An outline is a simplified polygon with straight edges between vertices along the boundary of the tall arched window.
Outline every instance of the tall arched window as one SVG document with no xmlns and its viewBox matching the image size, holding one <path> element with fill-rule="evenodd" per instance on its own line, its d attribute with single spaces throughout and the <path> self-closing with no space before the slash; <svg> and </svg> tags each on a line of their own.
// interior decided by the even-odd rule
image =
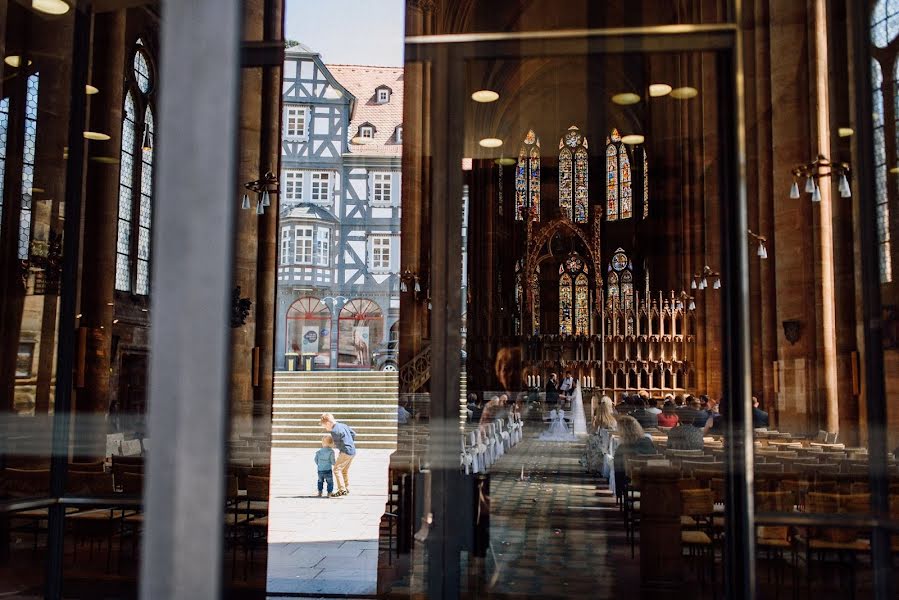
<svg viewBox="0 0 899 600">
<path fill-rule="evenodd" d="M 626 144 L 621 143 L 621 137 L 617 129 L 613 129 L 606 141 L 606 160 L 607 170 L 606 217 L 607 221 L 632 218 L 633 214 L 633 200 L 631 167 Z"/>
<path fill-rule="evenodd" d="M 515 271 L 515 303 L 516 309 L 514 321 L 516 335 L 521 335 L 521 321 L 523 310 L 524 297 L 522 260 L 520 259 L 516 262 Z"/>
<path fill-rule="evenodd" d="M 589 174 L 588 155 L 588 142 L 586 137 L 581 134 L 577 126 L 572 125 L 560 140 L 559 145 L 559 207 L 562 215 L 578 223 L 588 223 L 588 178 Z"/>
<path fill-rule="evenodd" d="M 151 228 L 153 188 L 153 139 L 155 128 L 152 104 L 155 90 L 155 73 L 151 56 L 143 41 L 138 39 L 135 45 L 130 66 L 126 76 L 125 87 L 126 91 L 123 114 L 120 168 L 116 270 L 116 289 L 140 295 L 149 294 Z"/>
<path fill-rule="evenodd" d="M 540 141 L 533 130 L 529 130 L 520 148 L 516 171 L 516 202 L 515 219 L 521 221 L 528 215 L 532 221 L 539 221 L 540 215 Z"/>
<path fill-rule="evenodd" d="M 633 307 L 634 298 L 633 266 L 622 248 L 618 248 L 613 255 L 608 267 L 607 282 L 607 291 L 606 302 L 609 307 L 617 306 L 623 308 Z"/>
<path fill-rule="evenodd" d="M 571 253 L 559 267 L 559 333 L 566 334 L 588 335 L 589 331 L 589 287 L 587 274 L 589 270 L 583 259 L 577 253 Z"/>
<path fill-rule="evenodd" d="M 880 254 L 879 259 L 881 282 L 892 282 L 890 214 L 892 194 L 888 180 L 888 165 L 895 165 L 899 156 L 897 150 L 899 123 L 896 102 L 897 83 L 899 83 L 899 10 L 899 3 L 894 0 L 877 0 L 871 13 L 871 36 L 873 112 L 874 126 L 874 150 L 878 238 L 880 243 Z"/>
</svg>

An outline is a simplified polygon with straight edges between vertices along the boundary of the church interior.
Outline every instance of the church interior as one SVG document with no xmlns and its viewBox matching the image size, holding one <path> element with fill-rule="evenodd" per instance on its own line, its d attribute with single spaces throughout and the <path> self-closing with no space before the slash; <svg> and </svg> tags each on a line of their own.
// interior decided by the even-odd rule
<svg viewBox="0 0 899 600">
<path fill-rule="evenodd" d="M 703 598 L 813 594 L 887 599 L 895 588 L 899 499 L 899 251 L 899 117 L 896 101 L 899 4 L 890 0 L 609 1 L 484 1 L 406 0 L 397 401 L 413 418 L 396 426 L 374 554 L 378 598 L 671 597 L 688 589 Z M 185 316 L 154 312 L 160 297 L 179 299 L 166 272 L 190 261 L 158 258 L 184 242 L 177 211 L 222 210 L 220 198 L 163 197 L 157 160 L 225 151 L 165 139 L 165 99 L 166 1 L 0 0 L 0 396 L 0 593 L 59 598 L 137 598 L 148 558 L 145 500 L 176 506 L 178 487 L 212 470 L 221 488 L 209 487 L 216 532 L 210 570 L 228 598 L 264 598 L 271 559 L 272 415 L 278 403 L 275 349 L 279 183 L 281 108 L 285 1 L 239 1 L 242 30 L 235 69 L 234 112 L 233 164 L 196 177 L 230 197 L 233 221 L 222 220 L 227 287 L 220 345 L 157 332 Z M 198 440 L 207 432 L 147 431 L 156 402 L 195 425 L 206 410 L 224 423 L 221 438 L 180 451 L 175 435 Z M 658 417 L 693 397 L 700 448 L 678 449 Z M 150 383 L 191 378 L 219 378 L 220 392 L 173 398 Z M 152 523 L 181 542 L 195 524 L 181 513 Z M 214 264 L 183 289 L 216 297 Z M 651 445 L 645 457 L 625 457 L 624 443 Z M 161 468 L 153 450 L 186 453 Z M 213 305 L 190 316 L 200 326 L 216 316 Z M 658 409 L 650 424 L 629 416 Z M 349 405 L 367 390 L 347 390 Z M 248 189 L 256 205 L 240 208 Z"/>
</svg>

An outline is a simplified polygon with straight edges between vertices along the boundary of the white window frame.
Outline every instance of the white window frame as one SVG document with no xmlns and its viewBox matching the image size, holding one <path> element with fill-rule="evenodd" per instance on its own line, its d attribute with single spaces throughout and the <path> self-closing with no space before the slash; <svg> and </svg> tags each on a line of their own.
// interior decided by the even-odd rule
<svg viewBox="0 0 899 600">
<path fill-rule="evenodd" d="M 309 109 L 305 106 L 293 106 L 284 106 L 284 113 L 283 117 L 284 121 L 284 139 L 287 141 L 304 141 L 308 139 L 309 117 Z M 292 130 L 292 119 L 299 121 L 293 123 L 294 128 Z M 302 125 L 301 129 L 295 125 Z"/>
<path fill-rule="evenodd" d="M 361 138 L 366 139 L 374 139 L 374 127 L 367 125 L 365 126 L 361 126 L 359 130 L 359 134 Z"/>
<path fill-rule="evenodd" d="M 315 254 L 315 265 L 322 267 L 330 267 L 330 229 L 325 227 L 316 227 Z"/>
<path fill-rule="evenodd" d="M 303 188 L 305 177 L 305 172 L 297 169 L 284 169 L 283 174 L 282 188 L 283 192 L 282 200 L 286 203 L 289 202 L 294 202 L 298 203 L 303 201 L 304 192 Z"/>
<path fill-rule="evenodd" d="M 389 206 L 392 204 L 393 184 L 393 174 L 390 172 L 373 172 L 371 180 L 371 191 L 369 199 L 372 206 Z"/>
<path fill-rule="evenodd" d="M 295 230 L 294 259 L 294 264 L 298 264 L 309 265 L 313 264 L 314 240 L 314 229 L 312 225 L 296 225 Z"/>
<path fill-rule="evenodd" d="M 281 244 L 280 265 L 286 265 L 290 264 L 291 255 L 290 254 L 290 234 L 291 232 L 289 227 L 283 227 L 281 233 Z"/>
<path fill-rule="evenodd" d="M 369 267 L 372 272 L 379 273 L 384 273 L 390 271 L 392 249 L 391 244 L 391 239 L 389 235 L 371 236 L 371 245 Z"/>
<path fill-rule="evenodd" d="M 333 182 L 332 173 L 328 171 L 317 171 L 311 173 L 310 184 L 310 201 L 317 203 L 330 203 L 332 198 L 332 190 Z M 324 190 L 322 190 L 322 185 L 324 179 Z"/>
<path fill-rule="evenodd" d="M 403 129 L 402 125 L 398 125 L 396 129 L 396 133 L 395 137 L 396 143 L 401 144 L 402 144 L 403 140 Z"/>
<path fill-rule="evenodd" d="M 382 104 L 388 103 L 390 98 L 390 90 L 382 87 L 377 90 L 377 103 Z"/>
</svg>

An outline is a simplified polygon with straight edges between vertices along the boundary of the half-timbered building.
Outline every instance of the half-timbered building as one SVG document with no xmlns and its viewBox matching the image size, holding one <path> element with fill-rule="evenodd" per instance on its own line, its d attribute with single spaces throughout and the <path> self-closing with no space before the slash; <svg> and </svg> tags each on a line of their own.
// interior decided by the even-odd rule
<svg viewBox="0 0 899 600">
<path fill-rule="evenodd" d="M 399 315 L 399 268 L 400 168 L 402 141 L 402 68 L 353 65 L 324 65 L 320 55 L 300 43 L 286 52 L 283 89 L 280 244 L 278 280 L 277 366 L 287 369 L 312 365 L 316 368 L 372 368 L 372 354 L 388 343 Z M 394 368 L 394 361 L 379 361 L 373 366 Z"/>
</svg>

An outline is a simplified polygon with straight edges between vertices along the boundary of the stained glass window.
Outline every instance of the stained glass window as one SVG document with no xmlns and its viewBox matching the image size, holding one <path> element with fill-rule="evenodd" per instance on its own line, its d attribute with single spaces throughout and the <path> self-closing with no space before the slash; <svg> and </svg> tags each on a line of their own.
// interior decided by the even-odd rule
<svg viewBox="0 0 899 600">
<path fill-rule="evenodd" d="M 116 249 L 116 289 L 142 295 L 149 295 L 152 225 L 153 180 L 155 120 L 151 104 L 151 95 L 153 91 L 153 71 L 147 50 L 142 41 L 138 40 L 135 47 L 131 70 L 127 79 L 121 140 L 117 242 Z"/>
<path fill-rule="evenodd" d="M 24 137 L 21 191 L 22 198 L 19 228 L 18 251 L 18 259 L 27 260 L 30 254 L 32 215 L 32 189 L 34 185 L 35 156 L 38 116 L 39 74 L 35 73 L 28 77 L 26 84 L 26 91 Z"/>
<path fill-rule="evenodd" d="M 9 110 L 9 98 L 0 99 L 0 221 L 2 221 L 3 207 L 3 196 L 5 176 L 6 151 L 8 138 Z"/>
<path fill-rule="evenodd" d="M 613 221 L 618 219 L 618 201 L 619 197 L 618 188 L 618 158 L 617 147 L 607 138 L 607 147 L 606 151 L 607 165 L 607 188 L 606 217 L 608 221 Z"/>
<path fill-rule="evenodd" d="M 619 183 L 620 213 L 619 215 L 621 219 L 627 219 L 632 217 L 633 207 L 630 162 L 628 158 L 627 147 L 622 143 L 619 149 Z"/>
<path fill-rule="evenodd" d="M 609 308 L 613 308 L 620 304 L 619 280 L 618 275 L 615 271 L 609 271 L 607 279 L 607 290 L 606 303 Z"/>
<path fill-rule="evenodd" d="M 516 334 L 521 334 L 521 318 L 524 298 L 522 266 L 522 261 L 518 259 L 515 269 L 515 304 L 516 308 L 515 317 L 515 330 Z"/>
<path fill-rule="evenodd" d="M 572 218 L 572 174 L 573 164 L 571 152 L 568 148 L 563 146 L 560 151 L 559 162 L 559 205 L 561 214 L 570 219 Z"/>
<path fill-rule="evenodd" d="M 559 282 L 559 326 L 560 334 L 571 334 L 573 330 L 573 313 L 574 311 L 572 293 L 572 279 L 567 273 L 563 273 Z"/>
<path fill-rule="evenodd" d="M 589 172 L 588 161 L 588 154 L 586 148 L 586 139 L 584 145 L 575 152 L 575 222 L 584 223 L 588 222 L 588 176 Z"/>
<path fill-rule="evenodd" d="M 649 217 L 649 188 L 648 165 L 648 160 L 646 151 L 644 147 L 643 156 L 643 220 Z"/>
<path fill-rule="evenodd" d="M 578 223 L 587 223 L 589 216 L 588 179 L 589 172 L 588 157 L 588 142 L 586 137 L 582 135 L 577 126 L 572 125 L 559 142 L 559 201 L 560 211 L 563 216 Z"/>
<path fill-rule="evenodd" d="M 587 275 L 582 273 L 575 279 L 575 333 L 579 335 L 589 335 L 589 321 L 590 317 L 589 310 L 589 288 Z"/>
<path fill-rule="evenodd" d="M 618 248 L 614 253 L 608 267 L 607 286 L 607 304 L 610 308 L 613 304 L 623 308 L 633 307 L 634 302 L 634 291 L 633 268 L 632 263 L 622 248 Z"/>
<path fill-rule="evenodd" d="M 876 211 L 878 238 L 880 245 L 880 252 L 879 261 L 881 282 L 892 282 L 891 256 L 891 240 L 889 224 L 889 197 L 887 183 L 887 164 L 885 140 L 885 124 L 887 117 L 885 113 L 885 108 L 892 109 L 894 113 L 891 118 L 895 120 L 895 110 L 885 105 L 883 101 L 883 77 L 881 66 L 876 59 L 872 59 L 873 114 L 874 122 L 874 161 L 876 196 Z"/>
<path fill-rule="evenodd" d="M 122 128 L 122 142 L 120 160 L 120 171 L 119 194 L 116 274 L 116 289 L 123 291 L 131 291 L 131 272 L 130 267 L 133 191 L 135 134 L 135 106 L 133 94 L 129 91 L 126 95 Z"/>
<path fill-rule="evenodd" d="M 519 151 L 516 173 L 516 205 L 515 216 L 516 220 L 524 220 L 526 215 L 530 215 L 531 220 L 539 221 L 540 215 L 540 142 L 533 130 L 529 130 Z"/>
</svg>

